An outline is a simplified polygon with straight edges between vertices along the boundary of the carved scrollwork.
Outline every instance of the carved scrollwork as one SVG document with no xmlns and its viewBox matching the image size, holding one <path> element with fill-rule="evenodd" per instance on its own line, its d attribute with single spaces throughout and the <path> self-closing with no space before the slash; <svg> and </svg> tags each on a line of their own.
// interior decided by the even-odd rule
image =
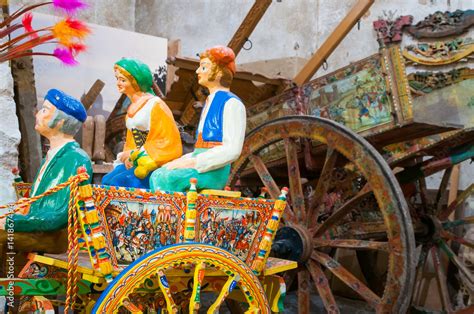
<svg viewBox="0 0 474 314">
<path fill-rule="evenodd" d="M 414 25 L 407 28 L 407 31 L 416 38 L 440 38 L 464 33 L 468 28 L 474 24 L 474 10 L 457 10 L 453 12 L 444 12 L 438 11 L 428 16 L 423 20 Z"/>
<path fill-rule="evenodd" d="M 470 38 L 462 39 L 458 38 L 450 41 L 425 43 L 420 43 L 413 45 L 406 46 L 403 51 L 404 57 L 410 62 L 425 65 L 444 65 L 454 63 L 470 57 L 474 52 L 474 41 Z"/>
</svg>

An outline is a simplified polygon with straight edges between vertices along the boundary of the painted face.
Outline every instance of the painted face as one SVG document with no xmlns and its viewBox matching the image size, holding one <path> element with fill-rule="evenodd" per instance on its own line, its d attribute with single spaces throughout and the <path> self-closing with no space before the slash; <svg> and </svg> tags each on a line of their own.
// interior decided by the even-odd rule
<svg viewBox="0 0 474 314">
<path fill-rule="evenodd" d="M 56 107 L 47 100 L 45 100 L 41 109 L 37 112 L 36 117 L 35 130 L 39 132 L 42 135 L 46 135 L 51 129 L 48 125 L 49 122 L 53 116 L 55 111 L 57 110 Z"/>
<path fill-rule="evenodd" d="M 117 70 L 115 70 L 115 74 L 117 87 L 119 92 L 123 94 L 129 95 L 134 93 L 135 92 L 136 92 L 133 87 L 131 82 L 130 82 L 128 78 L 127 78 Z"/>
<path fill-rule="evenodd" d="M 210 59 L 208 58 L 204 58 L 200 60 L 200 65 L 198 69 L 197 68 L 196 73 L 198 76 L 198 81 L 199 85 L 206 86 L 209 81 L 209 77 L 211 69 L 212 63 Z"/>
</svg>

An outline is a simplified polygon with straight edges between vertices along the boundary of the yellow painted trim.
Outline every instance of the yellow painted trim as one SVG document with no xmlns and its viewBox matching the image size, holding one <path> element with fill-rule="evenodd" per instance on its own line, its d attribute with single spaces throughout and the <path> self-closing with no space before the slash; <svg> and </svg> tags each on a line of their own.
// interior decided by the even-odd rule
<svg viewBox="0 0 474 314">
<path fill-rule="evenodd" d="M 232 191 L 218 190 L 207 189 L 200 191 L 199 194 L 210 195 L 218 196 L 231 197 L 237 198 L 241 197 L 241 192 L 237 191 Z"/>
<path fill-rule="evenodd" d="M 466 47 L 466 49 L 459 52 L 450 57 L 446 58 L 440 57 L 442 58 L 435 58 L 419 57 L 412 54 L 407 51 L 406 47 L 403 51 L 404 58 L 416 63 L 424 65 L 445 65 L 453 63 L 458 61 L 464 58 L 469 56 L 470 54 L 474 53 L 474 44 L 471 44 Z"/>
<path fill-rule="evenodd" d="M 27 257 L 32 261 L 55 267 L 67 270 L 68 262 L 45 256 L 35 254 L 31 254 Z M 89 268 L 81 266 L 78 266 L 77 271 L 82 274 L 83 279 L 87 280 L 94 283 L 100 283 L 104 282 L 104 276 L 100 273 L 93 270 Z"/>
<path fill-rule="evenodd" d="M 268 268 L 265 269 L 263 274 L 266 276 L 272 275 L 283 272 L 288 270 L 295 269 L 298 267 L 298 263 L 294 261 L 292 261 L 286 260 L 287 264 Z M 269 257 L 267 261 L 267 266 L 269 260 L 274 259 L 271 257 Z"/>
</svg>

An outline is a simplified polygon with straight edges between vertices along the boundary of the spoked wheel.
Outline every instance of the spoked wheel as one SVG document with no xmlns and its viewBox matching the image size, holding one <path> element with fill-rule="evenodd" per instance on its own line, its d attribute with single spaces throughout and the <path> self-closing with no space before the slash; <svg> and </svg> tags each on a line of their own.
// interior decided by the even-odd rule
<svg viewBox="0 0 474 314">
<path fill-rule="evenodd" d="M 161 308 L 170 313 L 195 313 L 202 308 L 200 298 L 201 293 L 205 286 L 211 286 L 213 291 L 219 288 L 218 295 L 208 309 L 208 313 L 215 313 L 231 292 L 240 292 L 241 299 L 246 301 L 248 313 L 270 313 L 269 305 L 264 291 L 258 279 L 247 265 L 238 258 L 225 250 L 209 245 L 194 243 L 173 245 L 151 252 L 137 260 L 120 273 L 101 295 L 94 308 L 93 313 L 146 313 L 144 307 L 146 302 L 147 310 Z M 148 294 L 152 296 L 162 296 L 163 302 L 154 302 L 154 304 L 148 304 L 144 293 L 147 287 L 155 286 L 156 290 Z M 187 300 L 183 300 L 183 291 L 180 291 L 179 286 L 183 279 L 188 283 L 185 287 Z M 216 274 L 224 278 L 221 284 L 215 281 Z M 186 272 L 194 276 L 186 276 Z M 211 277 L 208 281 L 207 273 Z"/>
<path fill-rule="evenodd" d="M 464 215 L 456 212 L 463 205 L 465 201 L 474 191 L 474 183 L 448 205 L 447 199 L 447 189 L 453 167 L 445 170 L 438 190 L 432 194 L 427 193 L 426 189 L 425 178 L 418 179 L 418 197 L 411 197 L 410 205 L 418 215 L 416 224 L 424 226 L 423 231 L 415 234 L 420 253 L 417 265 L 416 278 L 413 297 L 414 306 L 423 306 L 429 292 L 430 277 L 435 277 L 439 300 L 445 313 L 474 313 L 474 216 Z M 428 276 L 431 272 L 432 276 Z"/>
<path fill-rule="evenodd" d="M 341 125 L 326 119 L 304 116 L 288 116 L 262 125 L 248 134 L 241 156 L 234 164 L 229 184 L 255 189 L 263 184 L 268 190 L 272 198 L 278 197 L 278 186 L 290 186 L 288 205 L 283 217 L 284 225 L 276 236 L 272 250 L 274 255 L 299 261 L 299 269 L 295 272 L 286 274 L 288 287 L 296 280 L 298 285 L 298 313 L 311 313 L 310 304 L 311 284 L 319 294 L 328 312 L 337 313 L 341 310 L 335 299 L 336 287 L 344 284 L 352 290 L 353 296 L 365 301 L 378 312 L 405 312 L 408 307 L 414 276 L 414 235 L 406 203 L 397 182 L 383 159 L 373 147 L 361 137 Z M 358 272 L 354 271 L 339 258 L 343 252 L 368 252 L 374 251 L 384 256 L 383 287 L 375 287 Z"/>
</svg>

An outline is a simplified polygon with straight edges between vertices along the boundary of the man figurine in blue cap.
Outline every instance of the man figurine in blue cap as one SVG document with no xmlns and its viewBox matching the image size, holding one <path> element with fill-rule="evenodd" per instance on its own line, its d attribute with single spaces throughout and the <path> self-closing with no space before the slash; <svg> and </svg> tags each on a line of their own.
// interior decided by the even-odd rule
<svg viewBox="0 0 474 314">
<path fill-rule="evenodd" d="M 87 169 L 88 174 L 92 177 L 92 166 L 89 156 L 79 146 L 73 137 L 79 131 L 87 117 L 86 111 L 81 102 L 57 89 L 50 89 L 47 94 L 42 107 L 36 115 L 36 122 L 35 127 L 36 131 L 49 140 L 50 148 L 42 162 L 31 189 L 30 196 L 32 197 L 43 193 L 59 184 L 64 182 L 77 173 L 78 167 L 83 166 Z M 33 203 L 25 213 L 12 215 L 0 222 L 0 244 L 6 243 L 6 235 L 5 229 L 13 229 L 15 233 L 15 250 L 26 252 L 34 251 L 38 252 L 61 253 L 67 250 L 67 225 L 68 217 L 69 187 L 47 196 Z"/>
</svg>

